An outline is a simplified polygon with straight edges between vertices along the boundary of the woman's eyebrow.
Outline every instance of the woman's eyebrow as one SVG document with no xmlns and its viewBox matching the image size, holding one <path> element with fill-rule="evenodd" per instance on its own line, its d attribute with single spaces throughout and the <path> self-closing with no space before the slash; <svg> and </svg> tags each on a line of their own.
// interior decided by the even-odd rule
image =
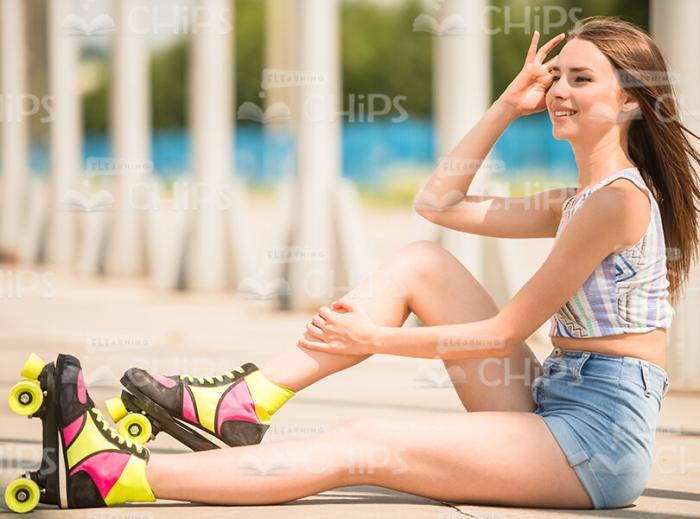
<svg viewBox="0 0 700 519">
<path fill-rule="evenodd" d="M 579 72 L 588 70 L 589 71 L 593 72 L 593 70 L 588 67 L 571 67 L 569 70 L 572 72 Z M 554 71 L 560 71 L 560 69 L 557 65 L 551 68 Z"/>
</svg>

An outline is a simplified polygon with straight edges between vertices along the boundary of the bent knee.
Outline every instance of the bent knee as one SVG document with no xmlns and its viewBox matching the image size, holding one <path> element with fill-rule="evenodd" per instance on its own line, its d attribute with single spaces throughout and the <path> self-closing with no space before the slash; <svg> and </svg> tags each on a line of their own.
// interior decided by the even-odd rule
<svg viewBox="0 0 700 519">
<path fill-rule="evenodd" d="M 448 262 L 458 261 L 449 251 L 439 244 L 428 240 L 416 240 L 400 248 L 392 258 L 393 266 L 403 267 L 413 275 L 425 276 L 432 275 L 440 271 L 443 266 Z"/>
</svg>

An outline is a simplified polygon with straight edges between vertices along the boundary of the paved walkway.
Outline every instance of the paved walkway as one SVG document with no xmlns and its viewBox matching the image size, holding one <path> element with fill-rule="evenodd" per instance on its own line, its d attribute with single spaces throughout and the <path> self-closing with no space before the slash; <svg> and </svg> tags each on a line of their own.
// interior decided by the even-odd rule
<svg viewBox="0 0 700 519">
<path fill-rule="evenodd" d="M 99 280 L 49 272 L 39 273 L 37 288 L 12 293 L 8 271 L 3 271 L 4 296 L 0 301 L 0 347 L 4 355 L 0 368 L 0 393 L 4 394 L 18 379 L 17 372 L 31 350 L 50 360 L 59 352 L 71 352 L 82 358 L 89 388 L 97 403 L 118 393 L 117 381 L 124 369 L 136 365 L 167 373 L 216 374 L 247 361 L 262 363 L 281 349 L 293 344 L 310 316 L 305 313 L 280 313 L 268 301 L 243 299 L 227 294 L 184 294 L 151 290 L 141 281 L 113 279 Z M 163 502 L 153 506 L 87 511 L 40 510 L 38 516 L 149 519 L 177 515 L 212 517 L 237 515 L 241 517 L 428 517 L 435 519 L 470 517 L 551 517 L 581 515 L 605 517 L 700 517 L 700 395 L 669 392 L 665 399 L 657 436 L 652 475 L 644 495 L 630 508 L 599 512 L 515 509 L 511 508 L 451 505 L 374 487 L 350 487 L 338 489 L 281 506 L 249 507 L 207 507 Z M 295 400 L 280 410 L 265 442 L 317 434 L 340 420 L 364 416 L 412 416 L 443 412 L 464 412 L 439 362 L 377 355 L 357 367 L 324 380 L 295 396 Z M 17 417 L 3 405 L 0 409 L 0 487 L 26 469 L 34 469 L 40 454 L 40 422 Z M 157 449 L 182 449 L 180 445 L 165 437 L 158 437 Z M 541 360 L 549 351 L 540 345 L 536 352 Z"/>
</svg>

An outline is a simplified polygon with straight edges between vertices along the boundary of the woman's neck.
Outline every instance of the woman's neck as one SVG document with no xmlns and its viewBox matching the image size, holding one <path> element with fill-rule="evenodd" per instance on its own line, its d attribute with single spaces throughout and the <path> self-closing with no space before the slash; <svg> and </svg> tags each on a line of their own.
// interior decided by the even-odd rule
<svg viewBox="0 0 700 519">
<path fill-rule="evenodd" d="M 579 181 L 579 188 L 586 189 L 596 184 L 616 172 L 626 168 L 636 167 L 630 159 L 620 141 L 620 137 L 613 132 L 594 143 L 571 143 L 574 153 L 578 169 Z"/>
</svg>

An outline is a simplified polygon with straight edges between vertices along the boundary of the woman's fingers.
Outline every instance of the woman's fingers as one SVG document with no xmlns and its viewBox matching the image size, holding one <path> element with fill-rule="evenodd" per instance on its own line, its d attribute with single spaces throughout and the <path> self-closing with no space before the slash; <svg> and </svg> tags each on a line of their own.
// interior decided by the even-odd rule
<svg viewBox="0 0 700 519">
<path fill-rule="evenodd" d="M 543 66 L 550 72 L 551 72 L 551 68 L 556 64 L 556 61 L 558 57 L 558 56 L 559 55 L 555 56 L 546 62 L 545 62 Z"/>
<path fill-rule="evenodd" d="M 537 50 L 537 46 L 539 39 L 539 31 L 534 31 L 530 46 L 526 58 L 526 63 L 533 63 L 536 56 Z"/>
<path fill-rule="evenodd" d="M 322 342 L 315 341 L 308 339 L 300 338 L 297 343 L 300 346 L 305 348 L 314 350 L 319 351 L 327 351 L 328 345 Z"/>
<path fill-rule="evenodd" d="M 565 36 L 565 33 L 561 33 L 554 37 L 541 47 L 538 52 L 537 47 L 540 36 L 539 31 L 534 31 L 533 35 L 526 59 L 526 63 L 541 63 L 556 45 L 560 43 Z"/>
<path fill-rule="evenodd" d="M 318 314 L 317 314 L 312 317 L 312 323 L 322 330 L 326 332 L 326 321 Z"/>
<path fill-rule="evenodd" d="M 325 306 L 321 306 L 319 310 L 318 315 L 319 315 L 327 321 L 332 321 L 333 317 L 333 313 L 332 313 L 331 309 Z"/>
<path fill-rule="evenodd" d="M 544 45 L 543 45 L 541 49 L 537 52 L 535 61 L 538 63 L 541 63 L 556 45 L 561 42 L 564 37 L 565 37 L 565 33 L 561 33 L 556 36 Z"/>
<path fill-rule="evenodd" d="M 318 339 L 322 339 L 324 336 L 324 331 L 319 328 L 313 324 L 312 323 L 308 323 L 306 329 L 307 327 L 307 332 L 312 336 Z"/>
</svg>

